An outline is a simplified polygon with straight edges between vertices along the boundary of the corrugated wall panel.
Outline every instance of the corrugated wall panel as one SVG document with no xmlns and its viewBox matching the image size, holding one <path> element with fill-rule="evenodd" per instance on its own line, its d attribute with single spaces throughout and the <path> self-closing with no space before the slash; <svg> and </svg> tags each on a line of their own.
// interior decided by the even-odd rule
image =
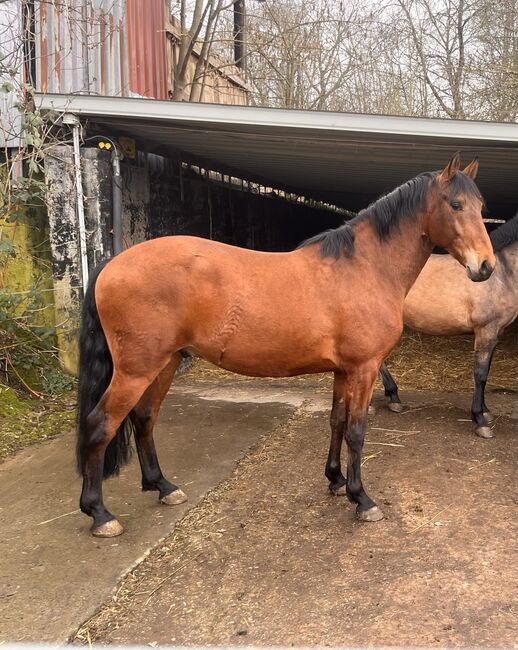
<svg viewBox="0 0 518 650">
<path fill-rule="evenodd" d="M 166 3 L 162 0 L 148 0 L 144 3 L 140 0 L 126 0 L 126 28 L 128 53 L 130 53 L 129 78 L 129 86 L 131 94 L 162 99 L 168 99 L 168 81 L 166 19 Z"/>
<path fill-rule="evenodd" d="M 10 91 L 0 90 L 0 150 L 5 147 L 12 148 L 18 147 L 22 130 L 21 124 L 22 120 L 21 115 L 16 106 L 20 101 L 19 91 L 23 83 L 23 52 L 21 48 L 13 49 L 13 43 L 19 42 L 22 32 L 21 6 L 19 0 L 8 0 L 0 4 L 0 50 L 5 57 L 3 63 L 6 67 L 17 71 L 14 80 L 9 73 L 0 76 L 0 85 L 8 84 L 14 87 Z"/>
<path fill-rule="evenodd" d="M 166 99 L 168 86 L 167 71 L 167 40 L 165 31 L 167 0 L 54 0 L 35 3 L 36 43 L 36 84 L 39 91 L 55 93 L 78 93 L 117 96 L 140 96 Z"/>
</svg>

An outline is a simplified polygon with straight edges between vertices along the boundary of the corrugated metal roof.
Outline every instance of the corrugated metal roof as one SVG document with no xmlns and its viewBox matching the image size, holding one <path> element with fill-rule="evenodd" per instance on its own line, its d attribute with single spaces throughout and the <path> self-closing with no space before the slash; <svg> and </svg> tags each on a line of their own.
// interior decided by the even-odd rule
<svg viewBox="0 0 518 650">
<path fill-rule="evenodd" d="M 455 151 L 460 150 L 466 163 L 476 155 L 480 161 L 478 184 L 485 197 L 491 212 L 496 216 L 510 216 L 518 208 L 518 124 L 512 124 L 290 110 L 100 97 L 70 97 L 49 95 L 38 99 L 43 109 L 71 110 L 112 133 L 128 135 L 137 139 L 146 150 L 166 155 L 180 154 L 183 159 L 243 178 L 334 203 L 355 210 L 420 172 L 441 168 Z"/>
</svg>

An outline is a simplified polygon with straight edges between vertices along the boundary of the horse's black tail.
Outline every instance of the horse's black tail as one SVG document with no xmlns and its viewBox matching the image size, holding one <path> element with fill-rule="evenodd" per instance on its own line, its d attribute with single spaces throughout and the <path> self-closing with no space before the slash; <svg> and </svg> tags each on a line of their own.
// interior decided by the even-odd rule
<svg viewBox="0 0 518 650">
<path fill-rule="evenodd" d="M 112 359 L 100 321 L 95 300 L 95 285 L 99 274 L 109 260 L 101 263 L 92 273 L 82 306 L 80 337 L 77 441 L 76 448 L 77 466 L 80 473 L 84 474 L 89 439 L 91 428 L 88 422 L 88 417 L 102 397 L 109 385 L 113 374 L 113 366 Z M 128 462 L 131 455 L 130 438 L 132 427 L 130 419 L 126 417 L 119 427 L 115 436 L 110 442 L 105 452 L 103 472 L 103 478 L 118 474 L 122 466 Z"/>
</svg>

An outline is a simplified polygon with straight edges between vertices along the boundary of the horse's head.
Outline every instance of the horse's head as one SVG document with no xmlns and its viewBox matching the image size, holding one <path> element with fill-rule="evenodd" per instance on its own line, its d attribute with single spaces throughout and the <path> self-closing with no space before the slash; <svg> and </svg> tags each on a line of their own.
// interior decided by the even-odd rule
<svg viewBox="0 0 518 650">
<path fill-rule="evenodd" d="M 443 170 L 436 175 L 432 184 L 426 219 L 426 234 L 433 243 L 444 248 L 466 268 L 469 278 L 474 281 L 482 281 L 489 278 L 494 268 L 496 260 L 489 237 L 482 218 L 483 199 L 474 181 L 478 168 L 478 161 L 474 160 L 460 172 L 460 157 L 456 153 Z"/>
</svg>

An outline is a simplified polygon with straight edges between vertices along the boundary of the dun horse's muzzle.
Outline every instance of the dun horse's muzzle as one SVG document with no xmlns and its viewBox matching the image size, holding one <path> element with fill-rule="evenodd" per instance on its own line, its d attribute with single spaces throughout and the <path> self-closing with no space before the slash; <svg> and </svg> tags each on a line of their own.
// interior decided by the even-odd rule
<svg viewBox="0 0 518 650">
<path fill-rule="evenodd" d="M 479 282 L 487 280 L 491 275 L 494 269 L 494 265 L 493 265 L 486 259 L 479 265 L 478 269 L 474 268 L 469 264 L 466 265 L 468 277 L 475 282 Z"/>
</svg>

